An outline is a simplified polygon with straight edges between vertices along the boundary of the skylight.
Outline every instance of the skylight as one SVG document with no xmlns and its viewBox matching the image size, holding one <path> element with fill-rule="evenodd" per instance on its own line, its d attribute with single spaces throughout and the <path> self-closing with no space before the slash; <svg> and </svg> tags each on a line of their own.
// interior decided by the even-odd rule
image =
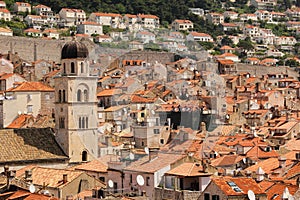
<svg viewBox="0 0 300 200">
<path fill-rule="evenodd" d="M 242 192 L 242 191 L 234 182 L 230 181 L 228 181 L 227 184 L 236 192 Z"/>
</svg>

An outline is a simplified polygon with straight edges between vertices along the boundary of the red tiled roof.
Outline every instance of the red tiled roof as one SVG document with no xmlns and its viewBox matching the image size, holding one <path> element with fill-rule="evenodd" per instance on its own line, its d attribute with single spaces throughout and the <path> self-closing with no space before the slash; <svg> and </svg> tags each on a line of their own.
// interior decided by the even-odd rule
<svg viewBox="0 0 300 200">
<path fill-rule="evenodd" d="M 131 102 L 134 103 L 153 103 L 158 99 L 156 98 L 147 98 L 141 97 L 137 95 L 132 95 L 131 98 Z"/>
<path fill-rule="evenodd" d="M 235 49 L 229 46 L 225 45 L 221 47 L 220 50 L 232 50 Z"/>
<path fill-rule="evenodd" d="M 209 34 L 196 32 L 192 32 L 190 33 L 192 36 L 201 37 L 211 37 Z"/>
<path fill-rule="evenodd" d="M 8 199 L 12 200 L 15 199 L 32 200 L 59 200 L 58 198 L 54 197 L 50 197 L 46 195 L 35 193 L 31 193 L 28 191 L 23 190 L 19 190 L 14 192 L 9 192 L 13 194 L 9 195 L 9 193 L 7 193 L 3 193 L 3 197 L 5 195 L 7 198 Z M 6 196 L 5 194 L 6 194 L 8 195 Z"/>
<path fill-rule="evenodd" d="M 91 14 L 95 14 L 96 16 L 100 16 L 115 17 L 123 17 L 119 14 L 115 13 L 103 13 L 98 12 L 94 13 Z"/>
<path fill-rule="evenodd" d="M 148 155 L 143 157 L 136 161 L 131 163 L 130 165 L 124 168 L 124 170 L 128 171 L 132 171 L 148 173 L 153 173 L 161 169 L 171 165 L 187 156 L 184 155 L 172 154 L 158 153 L 157 157 L 149 161 L 149 157 Z"/>
<path fill-rule="evenodd" d="M 111 96 L 116 95 L 121 93 L 121 90 L 117 89 L 106 89 L 102 91 L 97 94 L 97 97 Z"/>
<path fill-rule="evenodd" d="M 10 13 L 9 10 L 5 9 L 6 8 L 1 8 L 0 11 L 0 13 Z"/>
<path fill-rule="evenodd" d="M 8 126 L 6 127 L 9 128 L 13 128 L 11 129 L 17 128 L 21 128 L 25 125 L 26 125 L 27 120 L 31 118 L 33 118 L 33 116 L 32 115 L 22 114 L 20 115 Z"/>
<path fill-rule="evenodd" d="M 174 20 L 174 21 L 180 24 L 188 24 L 186 23 L 191 24 L 193 23 L 189 20 L 183 20 L 178 19 Z"/>
<path fill-rule="evenodd" d="M 218 60 L 219 63 L 223 65 L 230 65 L 234 64 L 234 61 L 227 59 L 221 59 L 223 60 Z"/>
<path fill-rule="evenodd" d="M 147 18 L 154 19 L 158 19 L 160 18 L 154 15 L 144 14 L 138 14 L 137 16 L 140 18 Z"/>
<path fill-rule="evenodd" d="M 184 163 L 178 166 L 173 169 L 172 169 L 165 173 L 169 175 L 182 176 L 187 177 L 204 176 L 208 176 L 211 174 L 203 172 L 203 168 L 200 164 L 196 163 Z"/>
<path fill-rule="evenodd" d="M 235 155 L 225 155 L 221 157 L 216 159 L 212 160 L 212 166 L 218 167 L 231 166 L 236 164 L 241 161 L 244 157 L 243 156 Z"/>
<path fill-rule="evenodd" d="M 36 29 L 31 28 L 27 28 L 29 29 L 24 30 L 24 32 L 29 33 L 29 32 L 32 33 L 41 33 L 41 31 Z"/>
<path fill-rule="evenodd" d="M 27 7 L 31 7 L 31 4 L 24 2 L 15 2 L 18 6 L 22 6 L 20 5 L 24 6 L 23 5 Z"/>
<path fill-rule="evenodd" d="M 83 25 L 95 25 L 100 26 L 100 24 L 96 22 L 88 21 L 82 22 Z"/>
<path fill-rule="evenodd" d="M 88 171 L 98 172 L 105 173 L 107 172 L 108 167 L 98 160 L 92 160 L 94 161 L 90 161 L 90 162 L 79 165 L 73 167 L 73 169 L 77 170 Z"/>
<path fill-rule="evenodd" d="M 276 183 L 267 190 L 267 199 L 270 200 L 282 200 L 282 196 L 284 192 L 285 188 L 288 188 L 289 193 L 292 195 L 293 195 L 297 192 L 298 188 L 298 186 L 289 184 L 281 183 Z M 277 196 L 277 197 L 274 196 L 278 195 Z"/>
<path fill-rule="evenodd" d="M 11 88 L 6 91 L 10 91 L 15 92 L 34 91 L 47 91 L 51 92 L 55 90 L 51 87 L 44 84 L 40 82 L 24 82 L 22 83 L 15 88 Z"/>
<path fill-rule="evenodd" d="M 248 191 L 251 190 L 255 193 L 253 194 L 263 194 L 265 193 L 257 183 L 251 178 L 247 178 L 243 177 L 241 178 L 225 177 L 221 177 L 219 178 L 213 178 L 212 181 L 213 182 L 228 196 L 234 196 L 247 195 Z M 236 184 L 241 190 L 241 192 L 237 192 L 230 186 L 229 186 L 228 182 L 232 182 Z"/>
</svg>

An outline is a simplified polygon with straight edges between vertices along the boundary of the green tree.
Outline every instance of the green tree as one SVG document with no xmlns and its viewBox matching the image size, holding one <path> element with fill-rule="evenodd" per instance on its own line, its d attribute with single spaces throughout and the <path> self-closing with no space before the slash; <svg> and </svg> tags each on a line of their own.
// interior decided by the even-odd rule
<svg viewBox="0 0 300 200">
<path fill-rule="evenodd" d="M 104 25 L 103 28 L 103 34 L 107 34 L 107 33 L 111 32 L 111 27 L 106 25 Z"/>
<path fill-rule="evenodd" d="M 211 42 L 198 42 L 205 50 L 209 50 L 213 48 L 214 46 L 215 45 Z"/>
<path fill-rule="evenodd" d="M 224 46 L 224 45 L 231 46 L 233 45 L 233 41 L 227 36 L 224 36 L 221 41 L 221 45 Z"/>
<path fill-rule="evenodd" d="M 243 49 L 244 52 L 246 52 L 254 49 L 254 47 L 252 43 L 250 38 L 248 37 L 246 37 L 245 40 L 239 40 L 239 41 L 237 45 L 239 47 L 242 49 Z"/>
</svg>

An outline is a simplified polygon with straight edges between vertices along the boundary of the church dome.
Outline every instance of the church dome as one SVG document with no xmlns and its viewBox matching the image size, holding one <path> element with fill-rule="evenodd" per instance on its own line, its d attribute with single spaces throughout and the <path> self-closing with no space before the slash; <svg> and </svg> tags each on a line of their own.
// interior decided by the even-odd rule
<svg viewBox="0 0 300 200">
<path fill-rule="evenodd" d="M 87 58 L 88 56 L 88 50 L 86 46 L 83 43 L 76 40 L 71 40 L 73 41 L 68 42 L 63 46 L 61 54 L 61 59 L 65 59 L 80 58 Z"/>
</svg>

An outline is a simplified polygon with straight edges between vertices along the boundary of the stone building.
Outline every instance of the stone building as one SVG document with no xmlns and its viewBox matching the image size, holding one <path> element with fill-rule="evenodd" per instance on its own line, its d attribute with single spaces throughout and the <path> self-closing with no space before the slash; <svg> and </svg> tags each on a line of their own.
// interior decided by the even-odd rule
<svg viewBox="0 0 300 200">
<path fill-rule="evenodd" d="M 55 92 L 56 96 L 55 100 L 56 104 L 55 112 L 56 132 L 57 140 L 65 152 L 70 158 L 70 162 L 78 162 L 92 160 L 97 157 L 98 148 L 97 121 L 97 103 L 96 99 L 97 77 L 90 75 L 89 63 L 87 59 L 89 53 L 87 48 L 83 43 L 79 42 L 75 39 L 66 43 L 63 48 L 61 54 L 61 59 L 62 67 L 61 76 L 56 77 L 54 81 L 55 83 Z"/>
</svg>

